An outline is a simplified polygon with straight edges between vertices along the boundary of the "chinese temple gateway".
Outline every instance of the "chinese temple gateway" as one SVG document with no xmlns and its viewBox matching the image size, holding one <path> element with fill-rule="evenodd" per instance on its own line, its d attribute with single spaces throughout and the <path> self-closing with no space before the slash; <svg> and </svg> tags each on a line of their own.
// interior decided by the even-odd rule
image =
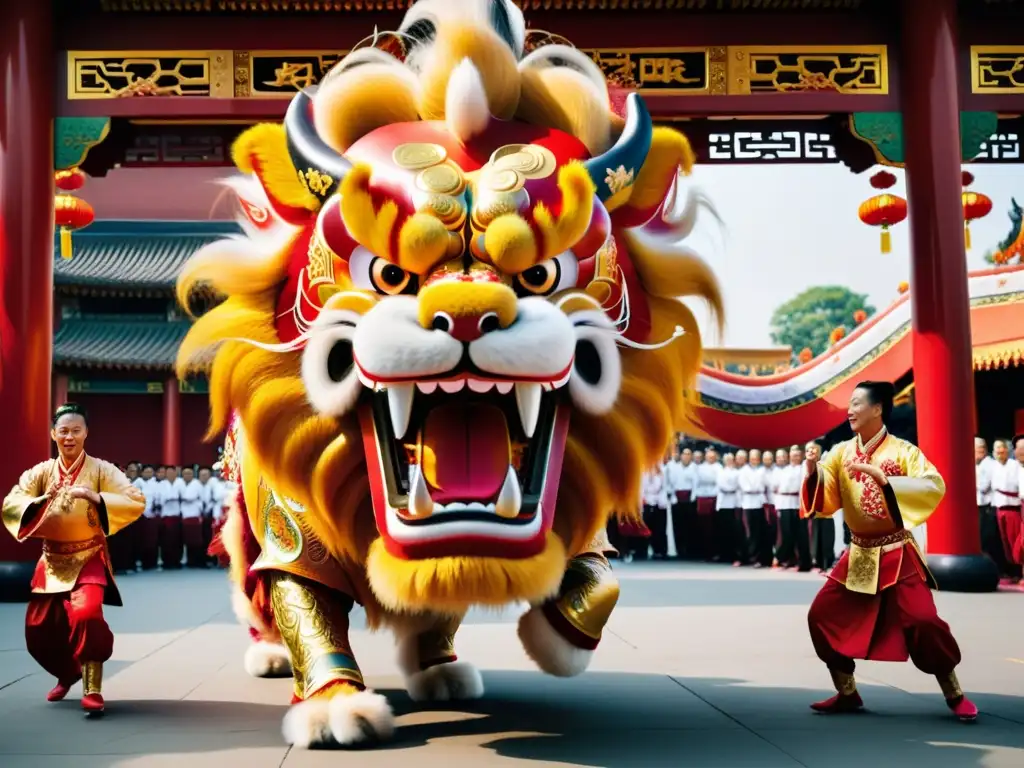
<svg viewBox="0 0 1024 768">
<path fill-rule="evenodd" d="M 187 322 L 172 300 L 173 275 L 192 247 L 231 230 L 212 181 L 226 174 L 231 140 L 249 123 L 280 119 L 295 89 L 315 84 L 344 52 L 365 43 L 367 31 L 395 29 L 410 0 L 3 0 L 0 4 L 0 45 L 4 82 L 0 120 L 0 402 L 5 438 L 0 454 L 0 487 L 9 488 L 23 468 L 50 455 L 48 414 L 55 399 L 80 398 L 94 414 L 93 450 L 115 460 L 206 462 L 213 449 L 200 443 L 206 404 L 201 382 L 176 382 L 169 363 Z M 1024 2 L 989 0 L 522 0 L 533 47 L 557 41 L 586 50 L 618 89 L 641 91 L 657 121 L 681 122 L 703 163 L 841 163 L 857 174 L 879 164 L 906 168 L 913 254 L 912 289 L 903 301 L 904 354 L 915 375 L 919 442 L 948 481 L 947 498 L 929 526 L 929 560 L 942 587 L 963 590 L 994 590 L 998 576 L 980 553 L 971 456 L 973 398 L 971 306 L 1006 305 L 995 326 L 1024 327 L 1020 270 L 987 282 L 967 284 L 960 174 L 964 163 L 1020 163 L 1024 108 Z M 37 552 L 3 535 L 0 539 L 0 584 L 25 585 Z M 860 363 L 828 379 L 831 405 L 847 397 Z M 993 333 L 988 357 L 1020 362 L 1019 342 Z M 55 173 L 67 170 L 56 207 L 61 234 L 54 243 Z M 703 407 L 714 412 L 724 398 L 708 395 Z M 98 222 L 69 239 L 70 230 L 92 221 L 91 208 Z"/>
</svg>

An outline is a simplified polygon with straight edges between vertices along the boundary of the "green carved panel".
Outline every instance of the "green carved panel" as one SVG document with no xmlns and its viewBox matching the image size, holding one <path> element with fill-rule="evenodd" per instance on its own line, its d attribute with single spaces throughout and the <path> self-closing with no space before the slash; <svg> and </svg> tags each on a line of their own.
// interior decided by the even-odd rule
<svg viewBox="0 0 1024 768">
<path fill-rule="evenodd" d="M 853 113 L 850 117 L 850 129 L 854 136 L 872 146 L 879 164 L 903 168 L 905 162 L 903 140 L 902 115 L 898 112 L 872 112 L 870 113 Z M 998 114 L 993 112 L 960 112 L 960 121 L 962 162 L 969 162 L 979 154 L 981 144 L 998 131 Z"/>
<path fill-rule="evenodd" d="M 90 149 L 103 141 L 110 130 L 110 118 L 102 117 L 56 117 L 54 128 L 54 170 L 63 170 L 79 166 L 85 159 Z"/>
</svg>

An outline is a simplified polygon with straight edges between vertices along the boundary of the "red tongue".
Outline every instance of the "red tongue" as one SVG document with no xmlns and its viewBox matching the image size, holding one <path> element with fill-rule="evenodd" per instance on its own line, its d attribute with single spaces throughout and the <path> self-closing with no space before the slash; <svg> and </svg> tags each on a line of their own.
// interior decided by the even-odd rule
<svg viewBox="0 0 1024 768">
<path fill-rule="evenodd" d="M 510 463 L 510 441 L 504 413 L 495 406 L 479 404 L 451 404 L 434 408 L 427 415 L 421 436 L 420 451 L 421 468 L 430 488 L 432 498 L 436 503 L 445 504 L 456 501 L 477 501 L 486 503 L 494 500 L 504 482 Z"/>
</svg>

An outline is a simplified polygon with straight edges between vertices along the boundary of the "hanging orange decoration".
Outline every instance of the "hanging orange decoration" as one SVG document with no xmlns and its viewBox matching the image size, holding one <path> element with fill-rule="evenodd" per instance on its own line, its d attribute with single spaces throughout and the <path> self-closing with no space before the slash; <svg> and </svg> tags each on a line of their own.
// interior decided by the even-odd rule
<svg viewBox="0 0 1024 768">
<path fill-rule="evenodd" d="M 863 323 L 867 318 L 867 313 L 862 309 L 857 309 L 853 314 L 853 319 L 855 324 L 859 325 Z"/>
<path fill-rule="evenodd" d="M 55 197 L 55 224 L 60 230 L 61 256 L 65 259 L 70 259 L 72 255 L 72 231 L 86 227 L 94 221 L 95 215 L 93 208 L 89 203 L 79 198 L 70 195 L 62 194 Z"/>
<path fill-rule="evenodd" d="M 69 169 L 57 171 L 54 176 L 55 185 L 61 190 L 66 192 L 75 191 L 82 188 L 85 182 L 85 175 L 78 167 Z"/>
<path fill-rule="evenodd" d="M 971 191 L 964 191 L 962 194 L 962 203 L 964 215 L 965 248 L 969 250 L 972 246 L 971 242 L 970 225 L 971 221 L 982 218 L 991 212 L 993 205 L 991 199 L 984 194 Z"/>
<path fill-rule="evenodd" d="M 830 345 L 835 345 L 844 338 L 846 334 L 846 330 L 844 326 L 835 327 L 830 334 L 829 339 Z"/>
<path fill-rule="evenodd" d="M 870 226 L 877 226 L 881 228 L 881 253 L 886 254 L 891 252 L 891 235 L 888 228 L 903 221 L 907 218 L 907 203 L 905 199 L 889 193 L 884 193 L 870 198 L 862 203 L 859 208 L 858 213 L 860 220 Z"/>
<path fill-rule="evenodd" d="M 906 294 L 909 290 L 909 283 L 906 281 L 904 281 L 899 283 L 898 287 L 898 291 L 900 295 Z"/>
<path fill-rule="evenodd" d="M 813 353 L 811 349 L 806 347 L 799 352 L 798 359 L 801 364 L 806 364 L 813 359 Z"/>
</svg>

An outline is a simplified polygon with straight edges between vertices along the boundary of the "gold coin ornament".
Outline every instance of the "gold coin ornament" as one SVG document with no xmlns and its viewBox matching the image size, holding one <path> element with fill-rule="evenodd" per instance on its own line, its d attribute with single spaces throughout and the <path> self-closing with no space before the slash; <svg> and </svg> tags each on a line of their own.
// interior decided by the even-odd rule
<svg viewBox="0 0 1024 768">
<path fill-rule="evenodd" d="M 416 182 L 418 187 L 428 192 L 445 195 L 455 195 L 464 188 L 464 178 L 460 170 L 452 164 L 445 163 L 432 166 L 421 171 L 417 176 Z"/>
<path fill-rule="evenodd" d="M 447 151 L 441 145 L 426 143 L 407 143 L 396 147 L 392 155 L 393 162 L 400 167 L 411 170 L 419 170 L 443 163 L 447 157 Z"/>
</svg>

